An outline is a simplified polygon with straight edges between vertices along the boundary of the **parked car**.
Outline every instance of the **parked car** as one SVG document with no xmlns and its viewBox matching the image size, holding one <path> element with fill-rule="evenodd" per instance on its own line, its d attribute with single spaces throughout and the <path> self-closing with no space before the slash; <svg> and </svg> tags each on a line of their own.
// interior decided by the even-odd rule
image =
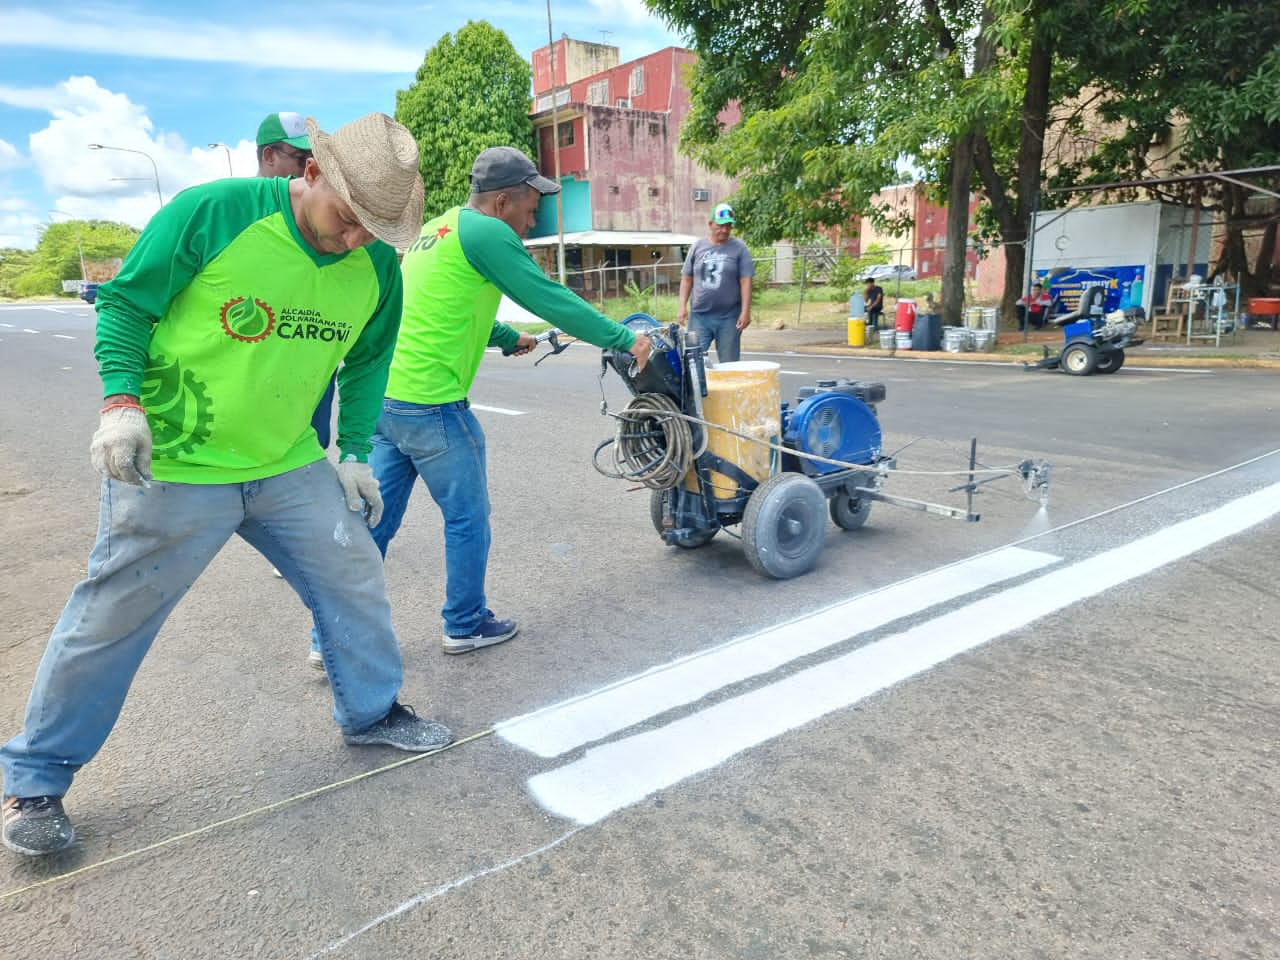
<svg viewBox="0 0 1280 960">
<path fill-rule="evenodd" d="M 80 298 L 91 305 L 95 303 L 98 287 L 98 283 L 83 283 L 79 294 Z"/>
<path fill-rule="evenodd" d="M 865 272 L 865 276 L 878 281 L 885 280 L 915 280 L 917 275 L 914 269 L 904 264 L 882 264 L 871 267 Z"/>
</svg>

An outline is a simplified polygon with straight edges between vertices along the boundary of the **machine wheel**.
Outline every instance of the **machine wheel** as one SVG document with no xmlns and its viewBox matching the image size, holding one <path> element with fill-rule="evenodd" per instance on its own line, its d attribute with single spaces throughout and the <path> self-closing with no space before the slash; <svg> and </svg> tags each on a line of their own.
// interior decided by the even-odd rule
<svg viewBox="0 0 1280 960">
<path fill-rule="evenodd" d="M 1097 354 L 1095 372 L 1102 374 L 1114 373 L 1122 367 L 1125 359 L 1124 349 L 1102 350 Z"/>
<path fill-rule="evenodd" d="M 664 533 L 663 521 L 665 501 L 668 491 L 655 489 L 651 491 L 650 506 L 651 521 L 655 529 L 660 535 Z M 687 537 L 676 539 L 674 544 L 685 549 L 694 549 L 704 546 L 714 538 L 719 528 L 710 528 L 696 531 Z"/>
<path fill-rule="evenodd" d="M 1072 376 L 1084 376 L 1092 374 L 1095 370 L 1098 358 L 1097 351 L 1092 345 L 1084 343 L 1072 343 L 1064 348 L 1061 355 L 1060 367 Z"/>
<path fill-rule="evenodd" d="M 749 497 L 742 522 L 743 548 L 748 561 L 757 572 L 778 579 L 788 579 L 806 573 L 815 565 L 825 537 L 824 494 L 815 481 L 801 473 L 785 472 L 773 476 L 759 486 Z"/>
<path fill-rule="evenodd" d="M 863 526 L 870 512 L 872 500 L 861 497 L 851 497 L 844 490 L 840 490 L 829 500 L 829 511 L 832 521 L 839 527 L 845 530 L 854 530 Z"/>
</svg>

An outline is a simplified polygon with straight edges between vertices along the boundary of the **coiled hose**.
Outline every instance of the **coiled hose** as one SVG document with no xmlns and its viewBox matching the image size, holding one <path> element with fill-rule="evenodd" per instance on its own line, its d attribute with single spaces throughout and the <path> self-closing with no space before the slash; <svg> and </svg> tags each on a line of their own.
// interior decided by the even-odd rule
<svg viewBox="0 0 1280 960">
<path fill-rule="evenodd" d="M 637 481 L 652 489 L 668 489 L 676 486 L 688 471 L 699 452 L 695 453 L 691 427 L 674 400 L 663 394 L 645 393 L 634 396 L 624 410 L 617 414 L 616 435 L 598 445 L 593 455 L 593 464 L 599 473 L 612 478 Z M 614 470 L 608 470 L 599 464 L 599 453 L 612 443 L 613 447 Z"/>
</svg>

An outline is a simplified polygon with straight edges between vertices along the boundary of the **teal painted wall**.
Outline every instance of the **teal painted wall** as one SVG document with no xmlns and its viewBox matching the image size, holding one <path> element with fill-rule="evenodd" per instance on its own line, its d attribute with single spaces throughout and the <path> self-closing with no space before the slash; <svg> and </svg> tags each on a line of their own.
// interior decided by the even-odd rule
<svg viewBox="0 0 1280 960">
<path fill-rule="evenodd" d="M 565 233 L 591 230 L 591 214 L 590 187 L 588 182 L 567 177 L 562 179 L 562 190 L 564 217 L 564 229 Z M 557 199 L 554 194 L 542 198 L 538 208 L 535 226 L 529 233 L 530 238 L 549 236 L 558 234 L 556 217 Z"/>
</svg>

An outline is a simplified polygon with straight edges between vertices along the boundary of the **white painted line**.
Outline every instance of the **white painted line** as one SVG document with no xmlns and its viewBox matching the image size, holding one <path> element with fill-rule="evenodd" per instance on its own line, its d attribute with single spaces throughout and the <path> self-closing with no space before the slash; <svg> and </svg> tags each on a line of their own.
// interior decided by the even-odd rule
<svg viewBox="0 0 1280 960">
<path fill-rule="evenodd" d="M 1013 546 L 963 561 L 852 599 L 800 619 L 729 642 L 638 674 L 596 691 L 495 725 L 495 733 L 510 742 L 543 757 L 552 757 L 607 736 L 670 709 L 693 702 L 720 688 L 773 670 L 789 662 L 934 606 L 1034 571 L 1058 561 L 1058 557 Z"/>
<path fill-rule="evenodd" d="M 68 340 L 73 340 L 77 339 L 75 336 L 59 334 L 52 335 L 56 338 Z"/>
<path fill-rule="evenodd" d="M 789 370 L 784 369 L 779 371 L 780 374 L 785 375 L 808 376 L 810 375 L 807 371 Z"/>
<path fill-rule="evenodd" d="M 1195 518 L 975 602 L 926 623 L 656 729 L 587 750 L 583 758 L 528 780 L 531 795 L 548 811 L 586 826 L 655 792 L 716 765 L 738 753 L 839 710 L 1009 632 L 1194 553 L 1280 514 L 1280 485 L 1273 485 Z"/>
<path fill-rule="evenodd" d="M 39 334 L 41 331 L 28 328 L 22 328 L 22 332 L 30 334 Z"/>
<path fill-rule="evenodd" d="M 7 323 L 0 323 L 0 327 L 3 327 L 9 329 L 14 329 L 14 325 Z"/>
<path fill-rule="evenodd" d="M 519 416 L 526 415 L 526 411 L 515 410 L 472 403 L 469 409 L 510 416 Z"/>
</svg>

